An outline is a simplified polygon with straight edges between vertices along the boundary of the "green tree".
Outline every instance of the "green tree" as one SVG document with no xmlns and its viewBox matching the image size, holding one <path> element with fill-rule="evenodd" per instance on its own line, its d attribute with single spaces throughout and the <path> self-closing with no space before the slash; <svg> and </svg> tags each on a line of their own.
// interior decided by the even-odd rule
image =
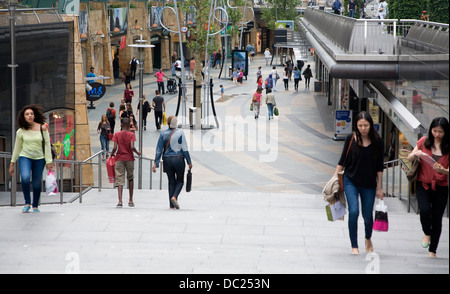
<svg viewBox="0 0 450 294">
<path fill-rule="evenodd" d="M 262 19 L 266 21 L 267 28 L 274 30 L 275 26 L 277 20 L 295 20 L 299 17 L 299 13 L 296 11 L 296 7 L 302 4 L 302 0 L 268 0 L 268 8 L 261 8 L 262 14 Z"/>
<path fill-rule="evenodd" d="M 427 9 L 426 9 L 429 15 L 429 20 L 435 22 L 444 23 L 449 24 L 449 1 L 447 0 L 428 0 L 428 5 Z"/>
</svg>

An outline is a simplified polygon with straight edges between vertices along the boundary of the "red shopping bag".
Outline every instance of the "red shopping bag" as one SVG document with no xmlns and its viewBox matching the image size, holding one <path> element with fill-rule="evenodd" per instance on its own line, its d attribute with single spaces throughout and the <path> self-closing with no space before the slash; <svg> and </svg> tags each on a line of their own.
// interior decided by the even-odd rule
<svg viewBox="0 0 450 294">
<path fill-rule="evenodd" d="M 115 181 L 115 173 L 114 169 L 115 165 L 115 156 L 110 156 L 107 160 L 106 162 L 107 172 L 109 183 L 114 183 Z"/>
</svg>

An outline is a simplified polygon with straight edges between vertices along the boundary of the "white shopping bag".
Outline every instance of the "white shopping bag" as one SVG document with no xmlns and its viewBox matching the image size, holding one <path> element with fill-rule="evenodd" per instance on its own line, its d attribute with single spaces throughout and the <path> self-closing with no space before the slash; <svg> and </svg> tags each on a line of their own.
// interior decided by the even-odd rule
<svg viewBox="0 0 450 294">
<path fill-rule="evenodd" d="M 53 170 L 49 170 L 45 180 L 46 194 L 49 196 L 56 195 L 57 191 L 57 187 L 56 178 L 54 174 Z"/>
<path fill-rule="evenodd" d="M 344 220 L 344 216 L 346 213 L 346 209 L 344 205 L 339 201 L 336 201 L 335 203 L 327 205 L 326 208 L 327 217 L 329 221 Z"/>
</svg>

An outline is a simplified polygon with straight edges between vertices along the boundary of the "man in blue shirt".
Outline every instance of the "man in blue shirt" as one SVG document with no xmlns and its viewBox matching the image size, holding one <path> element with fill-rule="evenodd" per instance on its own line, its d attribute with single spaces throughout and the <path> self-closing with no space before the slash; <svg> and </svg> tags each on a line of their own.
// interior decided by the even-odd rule
<svg viewBox="0 0 450 294">
<path fill-rule="evenodd" d="M 163 165 L 164 171 L 167 175 L 168 179 L 169 203 L 171 209 L 179 209 L 178 198 L 184 184 L 185 159 L 190 169 L 192 169 L 192 164 L 186 139 L 184 133 L 181 129 L 177 129 L 178 124 L 177 122 L 177 118 L 173 116 L 169 116 L 168 121 L 169 128 L 161 133 L 158 141 L 156 151 L 155 160 L 152 171 L 155 173 L 158 167 L 162 156 L 163 160 Z"/>
<path fill-rule="evenodd" d="M 92 67 L 91 66 L 90 71 L 87 75 L 87 77 L 95 77 L 94 71 L 94 67 Z M 96 81 L 94 80 L 89 80 L 88 83 L 92 83 Z"/>
</svg>

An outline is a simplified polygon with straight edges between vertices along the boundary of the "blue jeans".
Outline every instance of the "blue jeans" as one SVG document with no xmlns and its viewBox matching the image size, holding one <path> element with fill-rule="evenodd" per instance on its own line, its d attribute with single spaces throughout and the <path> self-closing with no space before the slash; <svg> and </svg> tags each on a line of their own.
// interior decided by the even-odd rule
<svg viewBox="0 0 450 294">
<path fill-rule="evenodd" d="M 109 151 L 109 141 L 106 135 L 100 135 L 101 149 L 104 151 L 110 152 Z M 103 152 L 103 156 L 105 156 L 105 152 Z"/>
<path fill-rule="evenodd" d="M 348 17 L 353 18 L 355 13 L 355 10 L 354 9 L 350 9 L 348 13 Z"/>
<path fill-rule="evenodd" d="M 269 119 L 272 118 L 273 118 L 273 108 L 274 108 L 273 104 L 269 103 L 267 104 L 268 112 Z"/>
<path fill-rule="evenodd" d="M 19 168 L 20 172 L 22 189 L 26 205 L 32 204 L 32 207 L 38 208 L 41 191 L 42 175 L 45 165 L 45 159 L 41 159 L 35 160 L 20 156 L 18 160 Z M 30 189 L 30 182 L 31 180 L 33 191 L 33 201 L 31 204 Z"/>
<path fill-rule="evenodd" d="M 344 173 L 344 189 L 348 205 L 349 216 L 348 225 L 350 237 L 351 244 L 352 248 L 358 248 L 357 235 L 358 228 L 359 206 L 359 199 L 358 195 L 360 195 L 361 201 L 362 216 L 363 216 L 365 227 L 365 238 L 370 239 L 372 235 L 373 225 L 373 209 L 375 200 L 376 192 L 376 188 L 368 188 L 355 185 Z"/>
</svg>

